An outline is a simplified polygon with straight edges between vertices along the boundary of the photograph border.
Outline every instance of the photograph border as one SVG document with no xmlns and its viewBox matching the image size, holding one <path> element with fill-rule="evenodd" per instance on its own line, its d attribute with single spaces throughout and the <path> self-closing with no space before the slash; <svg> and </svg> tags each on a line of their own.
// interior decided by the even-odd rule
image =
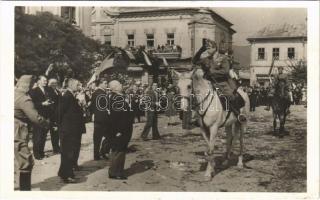
<svg viewBox="0 0 320 200">
<path fill-rule="evenodd" d="M 1 181 L 0 185 L 1 191 L 0 198 L 3 199 L 69 199 L 86 199 L 89 197 L 93 199 L 101 198 L 106 199 L 145 199 L 220 199 L 315 199 L 319 198 L 319 113 L 319 78 L 319 9 L 319 2 L 315 1 L 264 1 L 260 2 L 254 1 L 149 1 L 122 1 L 118 2 L 112 1 L 35 1 L 2 1 L 0 4 L 0 37 L 1 50 L 0 57 L 0 89 L 1 93 L 0 108 L 0 151 L 1 155 L 0 176 Z M 308 34 L 308 62 L 308 81 L 307 133 L 307 192 L 305 193 L 241 192 L 232 192 L 228 193 L 214 192 L 109 192 L 101 191 L 97 192 L 87 191 L 36 191 L 26 192 L 14 191 L 14 154 L 13 147 L 14 119 L 13 115 L 14 77 L 14 7 L 17 6 L 66 6 L 70 5 L 83 6 L 119 6 L 134 7 L 138 5 L 142 7 L 152 6 L 157 7 L 230 7 L 238 8 L 243 7 L 294 8 L 307 8 L 308 12 L 307 28 Z"/>
</svg>

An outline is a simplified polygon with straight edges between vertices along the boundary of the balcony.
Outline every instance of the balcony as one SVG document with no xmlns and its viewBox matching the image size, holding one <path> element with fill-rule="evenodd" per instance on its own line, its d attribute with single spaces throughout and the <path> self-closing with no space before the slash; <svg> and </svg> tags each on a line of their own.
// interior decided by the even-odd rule
<svg viewBox="0 0 320 200">
<path fill-rule="evenodd" d="M 180 46 L 176 45 L 162 45 L 161 47 L 159 44 L 157 49 L 150 50 L 154 57 L 169 59 L 167 60 L 174 59 L 180 59 L 182 50 Z"/>
</svg>

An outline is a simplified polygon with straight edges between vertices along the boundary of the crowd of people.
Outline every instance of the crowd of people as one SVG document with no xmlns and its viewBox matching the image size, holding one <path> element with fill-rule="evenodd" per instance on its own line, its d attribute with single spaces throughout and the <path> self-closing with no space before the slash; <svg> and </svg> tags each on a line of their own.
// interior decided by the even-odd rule
<svg viewBox="0 0 320 200">
<path fill-rule="evenodd" d="M 270 100 L 270 93 L 271 87 L 269 86 L 262 86 L 258 84 L 257 84 L 253 86 L 246 86 L 245 85 L 244 90 L 248 93 L 250 101 L 250 111 L 252 112 L 256 110 L 256 107 L 263 106 L 267 106 L 266 110 L 269 110 Z M 292 83 L 291 86 L 290 90 L 292 93 L 292 104 L 298 105 L 303 104 L 307 105 L 306 104 L 306 87 L 302 85 L 304 84 L 298 83 Z"/>
<path fill-rule="evenodd" d="M 141 117 L 145 116 L 145 124 L 140 136 L 143 141 L 149 140 L 149 133 L 152 133 L 151 140 L 158 140 L 162 138 L 158 128 L 158 113 L 164 113 L 167 117 L 167 126 L 175 125 L 175 117 L 178 113 L 184 129 L 191 129 L 193 117 L 193 104 L 192 97 L 180 97 L 178 89 L 173 83 L 158 85 L 155 81 L 149 85 L 143 85 L 137 81 L 121 83 L 117 79 L 109 80 L 103 77 L 98 78 L 94 84 L 84 87 L 79 80 L 72 78 L 65 79 L 61 86 L 56 78 L 49 78 L 44 75 L 37 77 L 36 82 L 33 76 L 24 75 L 16 82 L 15 93 L 15 155 L 19 168 L 20 174 L 19 178 L 20 190 L 31 190 L 31 173 L 34 162 L 33 157 L 37 160 L 46 159 L 45 146 L 48 132 L 50 133 L 53 153 L 61 155 L 61 160 L 58 175 L 65 183 L 76 183 L 74 171 L 81 170 L 78 163 L 81 146 L 82 134 L 87 132 L 85 123 L 93 121 L 93 160 L 110 159 L 109 178 L 120 180 L 127 179 L 124 168 L 126 153 L 133 131 L 133 123 L 141 121 Z M 240 110 L 244 103 L 241 95 L 234 92 L 237 88 L 236 84 L 230 84 L 230 70 L 232 71 L 228 58 L 218 52 L 214 41 L 203 41 L 203 45 L 193 59 L 193 63 L 207 70 L 205 77 L 221 90 L 222 94 L 228 97 L 231 111 L 235 114 L 240 122 L 247 120 Z M 246 87 L 242 86 L 249 95 L 251 105 L 250 110 L 255 112 L 255 107 L 261 105 L 270 106 L 270 94 L 272 94 L 272 88 L 256 86 L 252 87 Z M 292 88 L 287 93 L 293 92 L 293 98 L 298 97 L 297 103 L 304 97 L 298 93 L 304 91 L 302 85 L 291 84 Z M 279 69 L 279 73 L 273 81 L 287 84 L 287 78 Z M 28 147 L 29 133 L 32 133 L 33 155 Z M 202 53 L 207 51 L 211 57 L 201 58 Z M 188 105 L 182 105 L 186 109 L 181 110 L 179 104 L 186 101 Z"/>
<path fill-rule="evenodd" d="M 124 173 L 125 154 L 133 131 L 132 124 L 136 122 L 141 123 L 141 117 L 145 115 L 145 126 L 141 134 L 141 140 L 147 141 L 151 129 L 153 141 L 161 139 L 158 127 L 158 114 L 163 113 L 168 117 L 168 126 L 174 125 L 174 117 L 178 111 L 177 106 L 174 101 L 177 93 L 177 88 L 170 84 L 165 87 L 160 87 L 156 82 L 150 85 L 143 85 L 139 82 L 133 82 L 128 85 L 122 85 L 118 80 L 108 81 L 100 77 L 91 87 L 83 87 L 79 80 L 71 78 L 65 80 L 60 87 L 57 79 L 53 78 L 48 79 L 44 74 L 38 77 L 24 75 L 16 82 L 15 93 L 15 125 L 15 155 L 19 168 L 20 174 L 19 178 L 20 190 L 31 190 L 31 173 L 34 163 L 33 159 L 42 160 L 49 156 L 44 152 L 48 133 L 50 133 L 53 154 L 61 154 L 61 160 L 58 175 L 65 183 L 76 183 L 74 171 L 80 170 L 78 162 L 81 146 L 82 134 L 87 132 L 85 124 L 92 121 L 94 129 L 93 134 L 93 160 L 110 159 L 112 164 L 109 169 L 109 178 L 122 180 L 127 178 Z M 33 145 L 32 154 L 28 147 L 28 139 L 31 135 Z M 184 120 L 183 127 L 189 128 L 191 116 L 188 121 Z"/>
</svg>

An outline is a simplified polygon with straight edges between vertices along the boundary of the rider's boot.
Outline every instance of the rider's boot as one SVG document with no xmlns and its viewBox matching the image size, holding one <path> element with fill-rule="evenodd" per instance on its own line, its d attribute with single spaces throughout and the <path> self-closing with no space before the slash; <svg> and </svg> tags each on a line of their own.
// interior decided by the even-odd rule
<svg viewBox="0 0 320 200">
<path fill-rule="evenodd" d="M 241 95 L 237 93 L 231 98 L 230 103 L 230 108 L 231 110 L 235 115 L 240 123 L 243 122 L 245 122 L 247 120 L 244 114 L 241 113 L 240 109 L 245 105 L 245 101 L 244 100 L 241 96 Z"/>
</svg>

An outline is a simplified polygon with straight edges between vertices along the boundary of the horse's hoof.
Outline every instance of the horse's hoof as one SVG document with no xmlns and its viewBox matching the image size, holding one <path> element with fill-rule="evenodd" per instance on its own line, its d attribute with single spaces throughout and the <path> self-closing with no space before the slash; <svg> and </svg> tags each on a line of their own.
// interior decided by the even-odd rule
<svg viewBox="0 0 320 200">
<path fill-rule="evenodd" d="M 206 173 L 204 177 L 204 180 L 207 181 L 211 181 L 213 177 L 213 175 L 211 172 L 210 174 Z"/>
<path fill-rule="evenodd" d="M 237 166 L 239 169 L 243 169 L 244 168 L 243 163 L 238 163 Z"/>
<path fill-rule="evenodd" d="M 228 166 L 229 164 L 229 160 L 226 160 L 222 162 L 222 166 Z"/>
</svg>

